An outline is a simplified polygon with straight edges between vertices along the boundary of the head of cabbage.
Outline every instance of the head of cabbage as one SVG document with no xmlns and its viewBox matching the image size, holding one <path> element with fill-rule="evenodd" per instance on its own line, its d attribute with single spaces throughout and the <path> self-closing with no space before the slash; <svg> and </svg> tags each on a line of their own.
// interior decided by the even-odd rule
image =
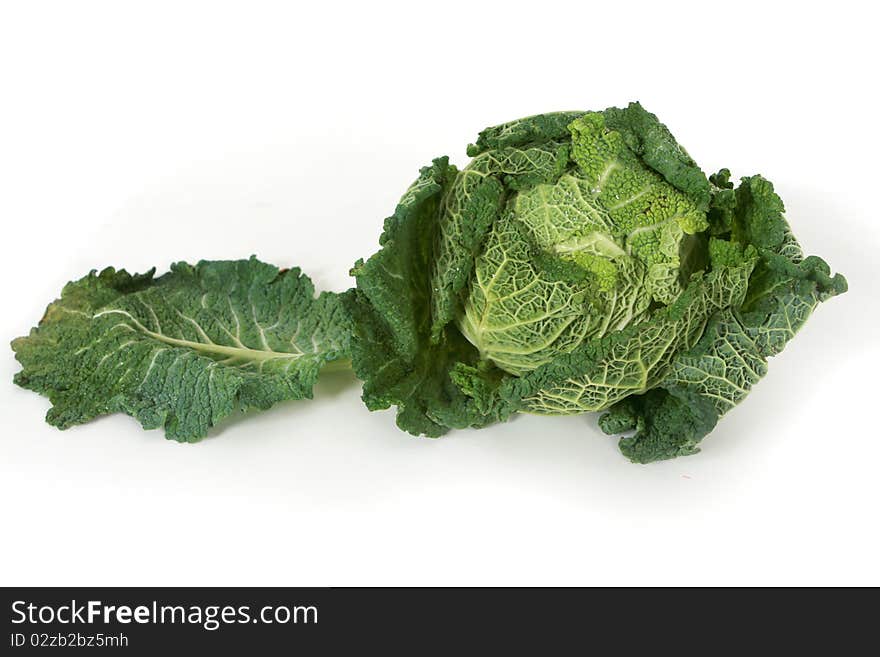
<svg viewBox="0 0 880 657">
<path fill-rule="evenodd" d="M 482 357 L 515 376 L 548 363 L 587 340 L 598 338 L 645 319 L 653 308 L 673 302 L 681 292 L 707 244 L 699 235 L 708 228 L 705 210 L 647 166 L 625 144 L 620 132 L 606 130 L 604 115 L 593 112 L 570 122 L 571 141 L 545 144 L 521 150 L 514 148 L 490 149 L 476 156 L 454 181 L 449 200 L 468 195 L 465 189 L 492 170 L 515 176 L 518 163 L 534 176 L 541 166 L 548 167 L 543 181 L 511 193 L 503 211 L 489 229 L 475 262 L 464 299 L 454 319 L 465 337 L 478 349 Z M 457 224 L 449 215 L 459 208 L 445 206 L 440 225 L 450 229 Z M 441 245 L 442 254 L 457 237 L 444 231 Z M 434 272 L 441 280 L 443 271 Z"/>
<path fill-rule="evenodd" d="M 744 178 L 735 190 L 726 169 L 708 178 L 656 117 L 635 103 L 598 112 L 562 112 L 529 117 L 484 130 L 467 152 L 473 159 L 460 171 L 442 157 L 423 169 L 386 222 L 379 253 L 353 267 L 358 287 L 345 297 L 353 325 L 353 366 L 364 383 L 364 400 L 371 410 L 398 406 L 398 426 L 412 433 L 438 436 L 451 428 L 483 426 L 518 413 L 559 414 L 607 411 L 599 423 L 608 433 L 636 432 L 620 440 L 622 451 L 634 461 L 644 462 L 693 453 L 720 416 L 741 400 L 766 370 L 766 358 L 779 352 L 821 300 L 845 290 L 846 282 L 817 257 L 804 258 L 783 216 L 783 205 L 770 183 L 759 176 Z"/>
</svg>

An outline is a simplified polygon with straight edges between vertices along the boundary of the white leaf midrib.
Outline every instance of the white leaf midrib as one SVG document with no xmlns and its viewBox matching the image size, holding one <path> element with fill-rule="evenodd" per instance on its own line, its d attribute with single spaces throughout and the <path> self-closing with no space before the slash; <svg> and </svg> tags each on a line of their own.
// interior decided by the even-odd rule
<svg viewBox="0 0 880 657">
<path fill-rule="evenodd" d="M 134 324 L 134 328 L 149 337 L 169 345 L 187 348 L 210 354 L 222 355 L 240 360 L 245 360 L 255 362 L 263 362 L 273 360 L 296 360 L 308 355 L 302 352 L 298 353 L 258 350 L 243 345 L 235 347 L 213 343 L 207 343 L 172 337 L 149 329 L 130 313 L 120 309 L 106 309 L 93 315 L 93 320 L 108 314 L 119 314 L 125 316 Z"/>
</svg>

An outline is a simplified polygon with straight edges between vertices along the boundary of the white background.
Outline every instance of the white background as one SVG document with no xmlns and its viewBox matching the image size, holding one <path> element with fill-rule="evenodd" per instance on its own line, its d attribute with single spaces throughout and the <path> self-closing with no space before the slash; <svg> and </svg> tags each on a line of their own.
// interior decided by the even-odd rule
<svg viewBox="0 0 880 657">
<path fill-rule="evenodd" d="M 396 430 L 392 413 L 367 413 L 353 376 L 336 376 L 319 384 L 315 401 L 287 403 L 263 414 L 228 422 L 200 445 L 178 445 L 120 415 L 61 432 L 41 421 L 49 402 L 10 383 L 17 366 L 9 349 L 0 359 L 0 584 L 184 585 L 499 584 L 879 584 L 878 279 L 876 37 L 864 3 L 737 3 L 442 2 L 284 3 L 39 2 L 4 3 L 0 15 L 0 213 L 2 229 L 2 340 L 26 333 L 66 281 L 110 264 L 138 271 L 180 260 L 248 257 L 303 267 L 322 289 L 345 290 L 351 263 L 374 252 L 382 221 L 423 164 L 444 153 L 465 164 L 465 146 L 483 127 L 521 116 L 560 109 L 599 109 L 637 99 L 662 119 L 707 172 L 728 165 L 737 176 L 761 172 L 776 183 L 800 242 L 849 277 L 851 292 L 820 307 L 749 398 L 720 423 L 697 456 L 645 466 L 629 464 L 589 417 L 524 418 L 486 430 L 457 432 L 437 441 L 413 438 Z"/>
</svg>

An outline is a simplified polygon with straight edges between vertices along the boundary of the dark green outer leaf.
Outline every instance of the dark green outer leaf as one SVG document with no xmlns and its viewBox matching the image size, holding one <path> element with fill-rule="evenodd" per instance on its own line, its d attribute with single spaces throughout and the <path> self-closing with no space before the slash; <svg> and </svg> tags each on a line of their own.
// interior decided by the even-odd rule
<svg viewBox="0 0 880 657">
<path fill-rule="evenodd" d="M 529 144 L 563 140 L 570 138 L 568 127 L 571 122 L 583 115 L 584 111 L 565 111 L 536 115 L 527 117 L 484 129 L 479 135 L 476 144 L 468 145 L 467 154 L 472 157 L 493 149 L 512 147 L 521 147 Z"/>
<path fill-rule="evenodd" d="M 50 305 L 40 323 L 28 336 L 14 340 L 12 346 L 24 369 L 15 376 L 15 383 L 49 397 L 53 404 L 46 421 L 63 429 L 108 413 L 123 412 L 135 417 L 146 429 L 164 427 L 168 438 L 191 443 L 205 436 L 208 430 L 236 409 L 265 409 L 282 400 L 308 398 L 323 365 L 347 357 L 349 337 L 348 323 L 337 294 L 323 293 L 316 298 L 310 280 L 296 269 L 282 271 L 253 258 L 249 260 L 174 264 L 169 273 L 155 280 L 150 273 L 135 276 L 109 268 L 66 285 L 61 298 Z"/>
<path fill-rule="evenodd" d="M 610 108 L 603 112 L 607 127 L 622 134 L 627 145 L 635 153 L 649 166 L 662 175 L 666 181 L 683 192 L 695 202 L 700 210 L 705 211 L 709 208 L 710 194 L 709 180 L 686 151 L 675 139 L 665 125 L 659 122 L 656 116 L 646 111 L 638 102 L 633 102 L 626 109 Z"/>
<path fill-rule="evenodd" d="M 401 429 L 417 435 L 439 436 L 455 425 L 456 409 L 465 403 L 465 397 L 447 375 L 454 362 L 474 362 L 477 353 L 456 330 L 444 329 L 435 340 L 431 339 L 431 274 L 438 237 L 438 215 L 442 194 L 456 174 L 446 158 L 439 158 L 429 167 L 422 168 L 419 178 L 404 195 L 392 216 L 386 220 L 380 250 L 366 261 L 357 263 L 352 271 L 357 280 L 357 288 L 344 295 L 344 303 L 353 321 L 352 359 L 354 370 L 364 383 L 363 400 L 370 410 L 384 409 L 396 404 L 398 408 L 397 423 Z"/>
<path fill-rule="evenodd" d="M 600 418 L 600 426 L 608 433 L 631 429 L 636 429 L 635 435 L 621 439 L 619 445 L 621 452 L 634 463 L 646 463 L 694 454 L 699 451 L 698 444 L 714 427 L 718 418 L 718 413 L 710 402 L 689 388 L 672 386 L 652 390 L 643 395 L 627 398 L 613 413 L 609 413 Z"/>
<path fill-rule="evenodd" d="M 617 433 L 636 428 L 636 434 L 620 441 L 621 450 L 634 461 L 643 463 L 699 451 L 698 442 L 712 430 L 717 419 L 741 402 L 767 370 L 767 358 L 779 353 L 802 326 L 818 303 L 847 290 L 846 279 L 839 274 L 831 277 L 828 265 L 816 256 L 804 257 L 782 214 L 783 206 L 771 183 L 758 176 L 743 179 L 732 204 L 726 183 L 726 171 L 716 192 L 725 195 L 725 203 L 735 226 L 734 235 L 740 242 L 756 247 L 761 256 L 749 283 L 749 288 L 743 303 L 714 315 L 701 339 L 693 348 L 678 355 L 667 376 L 649 396 L 629 398 L 612 407 L 600 420 L 600 426 L 608 433 Z"/>
</svg>

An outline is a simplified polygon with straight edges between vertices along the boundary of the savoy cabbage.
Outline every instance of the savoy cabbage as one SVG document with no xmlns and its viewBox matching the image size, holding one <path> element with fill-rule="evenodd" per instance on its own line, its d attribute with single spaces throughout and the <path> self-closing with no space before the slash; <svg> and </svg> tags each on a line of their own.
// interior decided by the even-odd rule
<svg viewBox="0 0 880 657">
<path fill-rule="evenodd" d="M 767 358 L 780 352 L 820 301 L 846 291 L 846 280 L 813 255 L 805 258 L 783 215 L 784 208 L 771 183 L 760 176 L 744 177 L 736 187 L 726 169 L 707 177 L 657 118 L 635 102 L 624 109 L 537 115 L 484 130 L 468 149 L 472 161 L 460 171 L 443 156 L 424 168 L 385 223 L 378 252 L 353 267 L 357 287 L 344 293 L 315 295 L 310 281 L 297 270 L 281 270 L 256 260 L 178 264 L 160 278 L 107 269 L 69 284 L 32 333 L 12 343 L 23 368 L 15 382 L 48 396 L 54 404 L 46 420 L 62 428 L 111 412 L 128 412 L 147 428 L 164 427 L 168 438 L 194 442 L 235 409 L 266 408 L 280 400 L 308 398 L 321 369 L 350 365 L 363 383 L 363 400 L 372 411 L 397 406 L 397 426 L 416 435 L 439 436 L 454 428 L 481 427 L 521 413 L 552 415 L 601 411 L 600 428 L 621 437 L 620 448 L 629 459 L 642 463 L 694 453 L 721 416 L 741 401 L 766 371 Z"/>
<path fill-rule="evenodd" d="M 621 450 L 633 461 L 646 462 L 692 453 L 721 416 L 740 401 L 766 370 L 766 359 L 782 350 L 819 302 L 846 290 L 846 280 L 815 256 L 805 258 L 783 215 L 783 206 L 771 183 L 759 176 L 745 177 L 735 189 L 726 169 L 708 178 L 656 117 L 635 103 L 623 109 L 538 115 L 487 129 L 467 151 L 474 159 L 460 172 L 443 157 L 426 166 L 386 223 L 379 252 L 353 268 L 358 286 L 343 299 L 353 319 L 352 354 L 355 371 L 364 382 L 364 401 L 372 410 L 396 405 L 398 426 L 411 433 L 438 436 L 453 428 L 480 427 L 518 413 L 559 414 L 605 411 L 599 425 L 608 433 L 636 432 L 620 441 Z"/>
</svg>

